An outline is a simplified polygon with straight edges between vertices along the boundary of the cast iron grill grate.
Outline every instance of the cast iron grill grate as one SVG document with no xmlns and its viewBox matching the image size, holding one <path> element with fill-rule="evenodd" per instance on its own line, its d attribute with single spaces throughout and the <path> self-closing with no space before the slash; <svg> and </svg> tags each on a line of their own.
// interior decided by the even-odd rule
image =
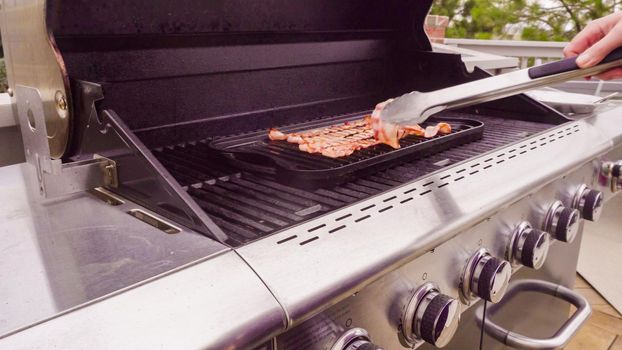
<svg viewBox="0 0 622 350">
<path fill-rule="evenodd" d="M 337 186 L 332 186 L 311 190 L 305 190 L 280 183 L 272 176 L 243 171 L 231 166 L 209 148 L 206 141 L 188 143 L 154 150 L 154 154 L 206 212 L 223 229 L 230 239 L 228 243 L 234 246 L 238 246 L 388 190 L 436 171 L 520 140 L 550 128 L 555 125 L 471 115 L 468 117 L 483 121 L 486 126 L 482 139 L 436 153 L 421 159 L 399 163 L 387 169 L 363 176 Z"/>
</svg>

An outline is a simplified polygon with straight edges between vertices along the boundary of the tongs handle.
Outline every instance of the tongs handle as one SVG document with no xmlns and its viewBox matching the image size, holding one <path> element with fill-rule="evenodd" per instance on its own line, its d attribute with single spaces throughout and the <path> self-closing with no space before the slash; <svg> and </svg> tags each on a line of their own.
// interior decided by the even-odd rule
<svg viewBox="0 0 622 350">
<path fill-rule="evenodd" d="M 580 69 L 576 62 L 577 57 L 572 57 L 534 67 L 533 67 L 528 70 L 528 74 L 531 79 L 534 79 L 562 73 Z M 607 63 L 622 59 L 622 47 L 621 47 L 614 50 L 605 57 L 598 65 Z"/>
</svg>

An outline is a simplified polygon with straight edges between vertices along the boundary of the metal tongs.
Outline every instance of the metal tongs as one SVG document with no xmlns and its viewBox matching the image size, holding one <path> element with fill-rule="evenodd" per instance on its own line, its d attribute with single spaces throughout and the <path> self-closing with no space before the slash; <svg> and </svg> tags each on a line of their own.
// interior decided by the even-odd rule
<svg viewBox="0 0 622 350">
<path fill-rule="evenodd" d="M 535 88 L 566 81 L 574 78 L 595 75 L 622 65 L 622 47 L 613 51 L 597 65 L 589 68 L 582 69 L 577 66 L 575 57 L 565 59 L 558 61 L 474 81 L 430 92 L 421 92 L 415 91 L 397 98 L 385 106 L 380 115 L 381 120 L 392 124 L 405 125 L 420 124 L 434 114 L 449 109 L 469 106 L 510 96 Z"/>
</svg>

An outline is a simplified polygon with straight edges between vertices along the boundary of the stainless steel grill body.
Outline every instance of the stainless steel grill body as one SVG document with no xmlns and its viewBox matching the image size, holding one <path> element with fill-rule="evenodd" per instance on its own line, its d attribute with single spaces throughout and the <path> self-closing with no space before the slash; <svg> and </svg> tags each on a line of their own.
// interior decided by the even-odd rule
<svg viewBox="0 0 622 350">
<path fill-rule="evenodd" d="M 103 348 L 178 346 L 193 348 L 243 348 L 330 349 L 346 327 L 363 337 L 362 326 L 374 341 L 388 349 L 401 349 L 399 315 L 411 290 L 429 280 L 446 296 L 458 298 L 459 280 L 467 258 L 481 247 L 503 258 L 512 228 L 524 219 L 543 229 L 548 208 L 557 199 L 569 206 L 577 189 L 584 185 L 604 191 L 606 200 L 613 195 L 600 167 L 622 141 L 618 109 L 573 122 L 523 95 L 454 112 L 486 123 L 484 139 L 415 160 L 409 160 L 340 185 L 311 191 L 284 185 L 272 176 L 234 169 L 204 146 L 207 139 L 369 109 L 378 101 L 412 90 L 426 91 L 480 78 L 485 72 L 468 73 L 457 56 L 433 53 L 421 27 L 428 8 L 417 1 L 344 0 L 339 2 L 320 0 L 293 3 L 281 0 L 248 4 L 243 2 L 165 1 L 156 6 L 148 1 L 93 3 L 51 0 L 43 4 L 48 35 L 45 50 L 58 58 L 48 73 L 60 74 L 71 89 L 64 92 L 71 117 L 70 137 L 56 139 L 53 153 L 43 125 L 59 123 L 49 111 L 49 87 L 17 74 L 10 79 L 28 156 L 30 177 L 22 181 L 20 172 L 8 186 L 21 199 L 1 213 L 13 240 L 0 240 L 2 251 L 24 245 L 42 261 L 18 276 L 11 272 L 24 263 L 18 250 L 11 252 L 9 264 L 0 264 L 0 272 L 9 302 L 0 306 L 0 349 L 41 347 L 78 348 L 95 344 Z M 577 240 L 572 245 L 555 242 L 548 265 L 534 277 L 568 286 L 576 265 Z M 2 27 L 9 68 L 38 64 L 13 45 L 19 33 Z M 32 275 L 49 284 L 51 290 L 37 293 L 36 303 L 55 306 L 35 308 L 17 292 Z M 102 185 L 124 204 L 108 207 L 87 190 Z M 3 16 L 40 9 L 20 0 L 2 7 Z M 104 227 L 107 221 L 119 221 L 112 231 L 126 233 L 118 240 Z M 468 322 L 456 341 L 474 336 Z M 79 214 L 74 205 L 100 216 L 95 220 Z M 178 235 L 153 228 L 178 227 Z M 28 212 L 26 223 L 11 213 Z M 77 289 L 64 288 L 70 275 Z M 524 267 L 514 274 L 517 279 L 527 274 Z M 66 329 L 76 329 L 75 336 L 65 337 Z M 53 216 L 52 224 L 36 224 Z M 322 343 L 309 344 L 308 335 Z M 126 271 L 118 266 L 141 266 Z M 57 146 L 68 142 L 64 152 Z"/>
</svg>

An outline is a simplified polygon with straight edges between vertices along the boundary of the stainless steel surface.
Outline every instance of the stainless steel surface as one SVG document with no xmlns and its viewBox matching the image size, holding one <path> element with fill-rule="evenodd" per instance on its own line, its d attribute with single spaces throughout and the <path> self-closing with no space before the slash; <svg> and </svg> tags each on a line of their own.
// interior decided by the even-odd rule
<svg viewBox="0 0 622 350">
<path fill-rule="evenodd" d="M 434 114 L 447 109 L 469 106 L 510 96 L 535 88 L 563 82 L 574 78 L 595 75 L 622 64 L 622 60 L 618 60 L 589 68 L 575 70 L 535 79 L 530 78 L 528 72 L 531 68 L 519 70 L 449 87 L 431 92 L 421 92 L 415 91 L 399 97 L 387 104 L 380 114 L 380 118 L 385 121 L 396 124 L 419 124 Z"/>
<path fill-rule="evenodd" d="M 516 226 L 506 253 L 509 261 L 515 266 L 523 265 L 537 270 L 545 263 L 548 253 L 550 245 L 550 237 L 549 233 L 539 230 L 533 229 L 531 223 L 524 221 Z M 529 235 L 536 237 L 527 242 Z"/>
<path fill-rule="evenodd" d="M 124 289 L 187 264 L 224 252 L 228 248 L 199 234 L 183 228 L 179 234 L 168 234 L 130 216 L 127 212 L 134 209 L 148 210 L 123 199 L 115 207 L 86 192 L 55 200 L 41 200 L 36 189 L 31 186 L 35 176 L 34 168 L 26 164 L 0 167 L 0 189 L 3 199 L 0 203 L 0 250 L 2 254 L 0 261 L 0 301 L 0 338 L 13 331 L 50 318 L 58 314 Z M 178 290 L 180 301 L 188 288 Z M 244 288 L 251 288 L 251 282 Z"/>
<path fill-rule="evenodd" d="M 45 322 L 0 340 L 0 348 L 9 350 L 38 348 L 77 349 L 236 349 L 250 348 L 284 328 L 284 316 L 278 303 L 248 266 L 231 250 L 205 261 L 191 264 L 114 295 L 101 299 L 86 307 L 78 308 Z"/>
<path fill-rule="evenodd" d="M 496 324 L 488 319 L 484 323 L 484 328 L 487 333 L 498 341 L 504 344 L 518 349 L 545 350 L 556 349 L 565 346 L 578 331 L 587 320 L 591 314 L 591 308 L 587 299 L 580 294 L 569 289 L 561 285 L 539 280 L 522 280 L 512 284 L 508 293 L 507 297 L 511 298 L 515 296 L 519 293 L 530 292 L 542 293 L 554 296 L 570 303 L 578 309 L 573 314 L 559 329 L 553 336 L 543 339 L 538 339 L 516 333 Z M 490 306 L 488 311 L 491 316 L 503 307 L 503 303 Z M 483 322 L 483 307 L 480 307 L 476 312 L 479 324 Z"/>
<path fill-rule="evenodd" d="M 56 99 L 64 98 L 66 102 L 70 100 L 69 91 L 69 83 L 62 58 L 58 52 L 53 38 L 48 31 L 46 24 L 46 0 L 25 0 L 23 1 L 2 1 L 0 12 L 0 27 L 8 81 L 10 88 L 14 89 L 18 85 L 33 87 L 40 89 L 50 150 L 52 158 L 59 158 L 65 152 L 70 136 L 70 125 L 72 118 L 71 103 L 66 103 L 66 108 L 61 108 Z M 11 100 L 15 101 L 19 99 L 15 95 Z"/>
<path fill-rule="evenodd" d="M 530 204 L 512 218 L 510 232 L 521 220 L 542 223 L 551 200 L 566 193 L 567 189 L 595 182 L 593 160 L 610 149 L 612 142 L 592 126 L 593 120 L 585 119 L 564 125 L 508 147 L 490 153 L 393 190 L 329 214 L 312 222 L 305 223 L 237 249 L 280 300 L 287 313 L 290 327 L 363 288 L 383 275 L 426 253 L 458 234 L 525 197 L 529 198 Z M 557 179 L 565 186 L 559 193 L 542 191 L 543 186 Z M 583 170 L 570 181 L 563 178 L 583 166 Z M 504 256 L 509 237 L 500 251 L 490 251 L 497 256 Z M 304 271 L 306 278 L 299 278 L 300 271 Z M 466 262 L 471 252 L 460 261 Z M 409 224 L 416 219 L 416 225 Z"/>
<path fill-rule="evenodd" d="M 580 214 L 578 210 L 573 208 L 566 208 L 561 201 L 558 200 L 553 203 L 547 212 L 542 229 L 552 234 L 555 239 L 568 243 L 572 242 L 578 233 L 579 227 Z"/>
</svg>

